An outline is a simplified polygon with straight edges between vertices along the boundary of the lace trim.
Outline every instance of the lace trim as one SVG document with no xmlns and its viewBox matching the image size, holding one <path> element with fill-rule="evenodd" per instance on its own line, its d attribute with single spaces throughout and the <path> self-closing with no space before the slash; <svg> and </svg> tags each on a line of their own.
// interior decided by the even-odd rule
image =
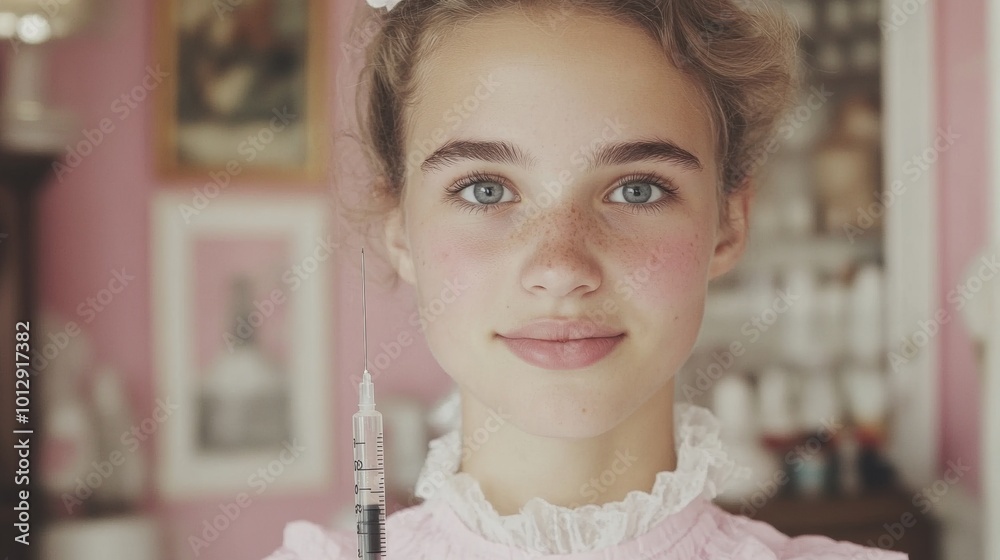
<svg viewBox="0 0 1000 560">
<path fill-rule="evenodd" d="M 456 473 L 461 457 L 460 427 L 431 442 L 428 456 L 417 483 L 416 495 L 427 500 L 445 501 L 471 530 L 496 543 L 548 554 L 565 554 L 591 551 L 620 544 L 646 532 L 668 516 L 679 511 L 699 497 L 714 498 L 733 477 L 747 474 L 738 471 L 735 463 L 725 451 L 719 436 L 719 423 L 708 409 L 685 403 L 675 403 L 675 428 L 677 451 L 677 469 L 658 473 L 651 492 L 631 491 L 622 501 L 587 505 L 573 509 L 551 504 L 540 498 L 529 499 L 518 514 L 501 516 L 486 499 L 477 480 L 467 473 Z"/>
</svg>

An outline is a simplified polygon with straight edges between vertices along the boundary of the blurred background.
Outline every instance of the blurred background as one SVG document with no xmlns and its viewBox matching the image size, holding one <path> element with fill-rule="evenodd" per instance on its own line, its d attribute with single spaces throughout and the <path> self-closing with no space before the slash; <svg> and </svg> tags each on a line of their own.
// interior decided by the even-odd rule
<svg viewBox="0 0 1000 560">
<path fill-rule="evenodd" d="M 353 521 L 351 426 L 362 366 L 359 243 L 345 232 L 331 188 L 330 152 L 350 107 L 347 72 L 372 30 L 349 28 L 358 2 L 309 0 L 0 0 L 0 329 L 3 333 L 0 516 L 7 557 L 53 560 L 262 558 L 279 546 L 284 525 L 297 518 L 349 529 Z M 677 399 L 714 408 L 729 445 L 751 475 L 718 498 L 722 506 L 793 534 L 816 533 L 910 553 L 912 559 L 1000 559 L 1000 269 L 1000 179 L 986 139 L 1000 131 L 1000 118 L 987 116 L 1000 85 L 1000 57 L 988 57 L 990 18 L 1000 26 L 1000 9 L 985 0 L 783 0 L 803 31 L 801 98 L 753 166 L 760 179 L 751 246 L 739 269 L 713 285 L 699 344 L 678 380 Z M 428 352 L 419 326 L 440 311 L 416 308 L 407 286 L 392 292 L 368 283 L 369 370 L 374 374 L 386 431 L 390 511 L 416 503 L 412 492 L 429 440 L 450 427 L 450 381 Z"/>
</svg>

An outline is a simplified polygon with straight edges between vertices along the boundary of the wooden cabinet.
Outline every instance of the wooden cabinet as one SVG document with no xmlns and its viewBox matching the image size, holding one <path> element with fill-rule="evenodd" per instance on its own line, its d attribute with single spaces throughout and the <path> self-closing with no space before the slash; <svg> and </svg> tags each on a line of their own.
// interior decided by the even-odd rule
<svg viewBox="0 0 1000 560">
<path fill-rule="evenodd" d="M 912 493 L 901 490 L 892 490 L 864 496 L 805 500 L 775 497 L 754 514 L 753 519 L 768 523 L 787 535 L 824 535 L 836 540 L 850 541 L 869 547 L 905 552 L 911 560 L 939 560 L 939 530 L 937 519 L 923 513 L 922 508 L 914 506 Z M 729 511 L 739 514 L 739 507 L 720 505 Z"/>
</svg>

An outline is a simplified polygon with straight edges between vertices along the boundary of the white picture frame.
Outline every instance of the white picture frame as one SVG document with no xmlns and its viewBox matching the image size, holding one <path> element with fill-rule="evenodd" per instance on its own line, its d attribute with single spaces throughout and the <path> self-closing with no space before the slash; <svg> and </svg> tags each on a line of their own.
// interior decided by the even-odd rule
<svg viewBox="0 0 1000 560">
<path fill-rule="evenodd" d="M 244 492 L 250 496 L 313 490 L 330 482 L 330 385 L 333 362 L 328 302 L 334 258 L 327 227 L 328 205 L 319 196 L 239 196 L 231 192 L 211 199 L 173 191 L 161 191 L 155 195 L 152 210 L 152 302 L 157 398 L 176 406 L 176 411 L 159 423 L 157 482 L 161 495 L 168 499 L 202 498 L 213 495 L 234 496 Z M 206 411 L 236 408 L 231 406 L 205 407 L 208 378 L 217 381 L 219 370 L 244 372 L 244 368 L 220 368 L 226 351 L 216 350 L 214 361 L 200 360 L 206 339 L 217 349 L 226 348 L 232 353 L 233 332 L 247 333 L 235 327 L 218 338 L 205 336 L 195 323 L 206 324 L 207 308 L 220 308 L 216 297 L 205 306 L 205 291 L 218 288 L 203 280 L 208 274 L 217 280 L 225 274 L 210 269 L 236 266 L 226 243 L 232 243 L 246 257 L 249 242 L 288 252 L 280 260 L 300 266 L 295 274 L 287 267 L 280 283 L 264 292 L 274 296 L 279 289 L 284 297 L 270 298 L 284 319 L 270 330 L 288 346 L 281 359 L 270 361 L 281 378 L 287 405 L 282 416 L 285 438 L 232 447 L 206 446 Z M 262 314 L 245 316 L 263 329 Z M 255 305 L 265 300 L 254 298 Z"/>
<path fill-rule="evenodd" d="M 981 405 L 982 485 L 982 516 L 979 527 L 984 535 L 983 550 L 985 558 L 1000 558 L 1000 533 L 989 528 L 1000 527 L 1000 282 L 993 281 L 991 302 L 993 324 L 985 346 L 985 364 L 982 385 L 983 400 Z M 1000 38 L 995 30 L 1000 23 L 1000 0 L 990 0 L 987 4 L 987 21 L 988 107 L 989 123 L 987 131 L 987 157 L 990 164 L 989 171 L 990 195 L 992 202 L 990 240 L 986 254 L 1000 252 Z"/>
</svg>

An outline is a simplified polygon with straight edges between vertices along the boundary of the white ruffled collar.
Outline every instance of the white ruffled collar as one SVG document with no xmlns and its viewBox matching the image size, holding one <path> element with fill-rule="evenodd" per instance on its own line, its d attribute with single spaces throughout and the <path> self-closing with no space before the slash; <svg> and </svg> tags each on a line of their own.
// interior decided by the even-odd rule
<svg viewBox="0 0 1000 560">
<path fill-rule="evenodd" d="M 536 497 L 528 501 L 518 514 L 501 516 L 486 499 L 477 480 L 470 474 L 457 472 L 462 450 L 460 429 L 455 429 L 430 443 L 430 450 L 416 485 L 416 495 L 422 499 L 445 502 L 469 528 L 490 541 L 527 550 L 549 554 L 564 554 L 585 552 L 616 545 L 641 535 L 668 516 L 683 509 L 699 497 L 714 498 L 737 472 L 736 464 L 724 449 L 719 436 L 719 423 L 708 409 L 685 403 L 675 403 L 675 438 L 677 449 L 677 469 L 657 473 L 652 492 L 632 491 L 621 501 L 599 505 L 591 504 L 574 509 L 558 506 Z"/>
</svg>

